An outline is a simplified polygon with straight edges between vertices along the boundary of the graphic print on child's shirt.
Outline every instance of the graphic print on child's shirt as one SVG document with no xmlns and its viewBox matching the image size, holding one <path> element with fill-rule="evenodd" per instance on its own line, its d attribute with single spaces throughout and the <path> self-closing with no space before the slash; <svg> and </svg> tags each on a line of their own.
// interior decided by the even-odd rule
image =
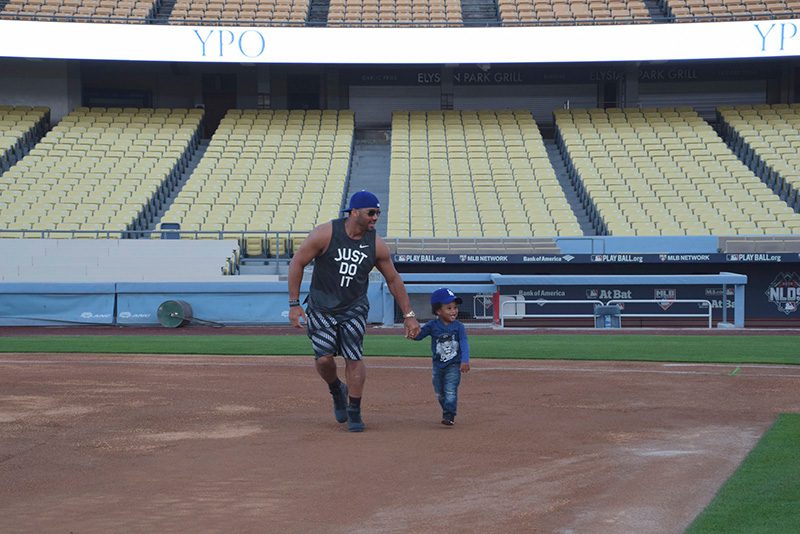
<svg viewBox="0 0 800 534">
<path fill-rule="evenodd" d="M 447 362 L 458 356 L 459 343 L 454 334 L 442 334 L 436 340 L 436 352 L 441 362 Z"/>
</svg>

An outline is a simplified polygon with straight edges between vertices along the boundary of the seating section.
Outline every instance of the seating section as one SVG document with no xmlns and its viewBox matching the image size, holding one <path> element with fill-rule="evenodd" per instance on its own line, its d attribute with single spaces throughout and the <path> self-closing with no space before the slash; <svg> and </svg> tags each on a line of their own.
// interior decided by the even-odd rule
<svg viewBox="0 0 800 534">
<path fill-rule="evenodd" d="M 567 201 L 548 158 L 539 130 L 529 111 L 468 112 L 456 111 L 421 112 L 397 112 L 393 113 L 389 214 L 387 236 L 393 237 L 482 237 L 582 235 L 577 219 Z"/>
<path fill-rule="evenodd" d="M 253 110 L 229 110 L 215 133 L 205 155 L 162 218 L 162 224 L 179 223 L 182 230 L 213 233 L 196 235 L 217 239 L 219 231 L 260 233 L 244 239 L 247 255 L 259 255 L 267 252 L 274 256 L 285 255 L 287 249 L 298 244 L 304 236 L 298 234 L 290 244 L 277 234 L 269 235 L 269 243 L 264 243 L 264 236 L 270 232 L 309 231 L 318 224 L 339 217 L 351 155 L 354 130 L 354 115 L 351 111 Z"/>
<path fill-rule="evenodd" d="M 743 161 L 770 187 L 796 210 L 800 210 L 800 104 L 782 104 L 780 105 L 747 105 L 731 107 L 722 107 L 718 109 L 719 119 L 726 139 L 738 156 Z"/>
<path fill-rule="evenodd" d="M 654 22 L 644 0 L 498 0 L 498 8 L 501 21 L 505 25 L 528 24 L 603 24 L 626 23 L 649 23 Z"/>
<path fill-rule="evenodd" d="M 0 232 L 5 237 L 40 237 L 43 230 L 67 231 L 63 233 L 54 233 L 49 237 L 72 237 L 74 231 L 90 231 L 95 233 L 75 234 L 74 237 L 119 236 L 127 231 L 147 229 L 176 184 L 198 142 L 202 110 L 168 109 L 79 108 L 66 116 L 23 158 L 0 177 L 0 202 L 5 206 L 0 213 L 0 229 L 10 229 L 16 232 Z"/>
<path fill-rule="evenodd" d="M 5 6 L 0 12 L 0 18 L 44 20 L 53 20 L 57 21 L 70 20 L 81 22 L 93 22 L 145 23 L 155 15 L 157 2 L 153 0 L 8 0 Z"/>
<path fill-rule="evenodd" d="M 305 26 L 310 11 L 310 0 L 177 0 L 171 10 L 157 0 L 0 0 L 0 19 L 72 21 L 81 22 L 158 23 L 156 17 L 169 15 L 169 24 L 208 24 Z M 800 9 L 800 0 L 659 0 L 660 13 L 651 13 L 644 0 L 498 0 L 499 20 L 504 25 L 601 24 L 617 24 L 663 22 L 659 17 L 678 22 L 776 19 L 793 18 Z M 459 26 L 463 24 L 461 0 L 330 0 L 327 26 Z"/>
<path fill-rule="evenodd" d="M 677 22 L 718 21 L 723 21 L 749 19 L 796 18 L 796 14 L 800 9 L 800 0 L 660 0 L 662 9 Z"/>
<path fill-rule="evenodd" d="M 776 195 L 735 156 L 711 127 L 690 108 L 664 108 L 660 109 L 559 110 L 555 113 L 558 145 L 567 157 L 570 174 L 599 235 L 754 235 L 800 233 L 800 216 Z"/>
<path fill-rule="evenodd" d="M 305 26 L 310 11 L 310 0 L 177 0 L 170 11 L 157 0 L 0 0 L 0 19 L 43 20 L 110 23 L 158 23 L 159 10 L 169 14 L 168 23 L 173 24 L 205 24 Z M 617 24 L 663 22 L 660 17 L 676 22 L 779 19 L 795 18 L 800 9 L 800 0 L 659 0 L 660 13 L 651 13 L 644 0 L 498 0 L 499 20 L 504 25 L 601 24 Z M 330 0 L 327 26 L 459 26 L 463 24 L 461 0 Z"/>
<path fill-rule="evenodd" d="M 170 14 L 169 20 L 171 24 L 196 24 L 200 22 L 221 22 L 227 24 L 245 24 L 250 25 L 254 23 L 272 25 L 304 26 L 308 15 L 309 7 L 309 0 L 177 0 Z"/>
<path fill-rule="evenodd" d="M 410 26 L 460 26 L 463 22 L 460 0 L 331 0 L 328 16 L 328 26 Z"/>
<path fill-rule="evenodd" d="M 0 175 L 25 155 L 42 136 L 49 126 L 50 108 L 42 107 L 14 106 L 0 105 Z"/>
<path fill-rule="evenodd" d="M 555 237 L 519 237 L 498 239 L 494 237 L 464 238 L 431 237 L 415 238 L 393 238 L 387 237 L 386 242 L 392 254 L 456 254 L 489 255 L 520 254 L 562 254 L 561 250 L 556 243 Z"/>
</svg>

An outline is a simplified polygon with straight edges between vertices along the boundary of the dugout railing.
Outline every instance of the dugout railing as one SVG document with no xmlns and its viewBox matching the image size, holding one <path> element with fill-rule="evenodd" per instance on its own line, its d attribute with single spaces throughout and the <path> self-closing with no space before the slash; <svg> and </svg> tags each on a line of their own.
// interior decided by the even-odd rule
<svg viewBox="0 0 800 534">
<path fill-rule="evenodd" d="M 505 328 L 505 319 L 545 318 L 552 319 L 570 319 L 591 318 L 595 317 L 594 307 L 605 305 L 601 300 L 556 300 L 538 299 L 534 300 L 516 299 L 503 300 L 499 299 L 499 313 L 498 315 L 500 328 Z M 590 311 L 586 313 L 528 313 L 524 311 L 527 304 L 536 305 L 542 307 L 550 305 L 569 306 L 576 308 L 586 306 L 591 306 Z M 513 306 L 516 308 L 512 313 L 508 313 L 507 309 Z M 523 313 L 518 312 L 521 304 L 523 308 Z"/>
<path fill-rule="evenodd" d="M 527 300 L 516 299 L 500 301 L 499 322 L 501 328 L 505 328 L 505 319 L 519 319 L 542 318 L 550 319 L 565 318 L 571 319 L 580 318 L 596 318 L 595 306 L 619 306 L 619 327 L 623 327 L 622 320 L 625 317 L 652 318 L 706 318 L 708 328 L 713 328 L 711 300 L 703 299 L 614 299 L 603 302 L 599 300 L 549 300 L 545 299 Z M 519 313 L 519 304 L 524 306 L 529 304 L 544 307 L 550 305 L 560 306 L 569 305 L 574 307 L 583 306 L 592 306 L 591 311 L 586 313 Z M 626 304 L 653 304 L 662 307 L 662 312 L 648 313 L 626 312 L 625 308 Z M 707 310 L 703 313 L 681 313 L 667 312 L 668 308 L 676 304 L 696 304 Z M 517 308 L 512 313 L 508 313 L 508 308 L 513 307 Z"/>
<path fill-rule="evenodd" d="M 510 275 L 493 275 L 492 280 L 496 287 L 496 312 L 495 323 L 501 327 L 505 327 L 505 319 L 509 317 L 503 313 L 505 305 L 518 305 L 518 302 L 510 300 L 501 304 L 504 295 L 514 295 L 521 288 L 531 288 L 539 286 L 587 286 L 601 287 L 650 286 L 669 285 L 673 287 L 698 285 L 703 286 L 720 286 L 723 300 L 721 325 L 729 325 L 727 311 L 727 286 L 734 286 L 734 321 L 731 326 L 743 329 L 745 318 L 745 287 L 747 283 L 747 276 L 742 274 L 722 272 L 717 274 L 689 275 Z M 606 305 L 626 303 L 678 303 L 706 303 L 709 313 L 697 314 L 670 314 L 675 317 L 708 317 L 709 327 L 712 326 L 712 310 L 710 301 L 703 299 L 621 299 L 616 298 L 607 300 Z M 570 300 L 539 299 L 526 302 L 533 304 L 569 304 Z M 595 315 L 575 314 L 559 314 L 560 317 L 591 317 Z M 578 303 L 597 304 L 598 300 L 588 299 Z M 629 313 L 628 316 L 653 316 L 656 314 L 637 314 Z M 520 318 L 516 309 L 513 318 Z M 658 314 L 660 318 L 666 314 Z"/>
</svg>

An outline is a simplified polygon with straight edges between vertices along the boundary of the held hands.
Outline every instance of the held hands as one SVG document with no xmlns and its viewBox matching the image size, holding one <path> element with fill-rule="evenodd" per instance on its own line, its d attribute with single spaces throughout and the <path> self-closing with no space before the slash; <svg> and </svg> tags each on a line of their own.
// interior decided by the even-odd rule
<svg viewBox="0 0 800 534">
<path fill-rule="evenodd" d="M 291 324 L 297 328 L 302 328 L 305 326 L 300 322 L 301 318 L 303 323 L 307 324 L 307 318 L 303 309 L 301 306 L 291 306 L 289 310 L 289 319 Z"/>
<path fill-rule="evenodd" d="M 412 317 L 404 318 L 405 337 L 412 340 L 416 338 L 420 331 L 420 326 L 416 318 Z"/>
</svg>

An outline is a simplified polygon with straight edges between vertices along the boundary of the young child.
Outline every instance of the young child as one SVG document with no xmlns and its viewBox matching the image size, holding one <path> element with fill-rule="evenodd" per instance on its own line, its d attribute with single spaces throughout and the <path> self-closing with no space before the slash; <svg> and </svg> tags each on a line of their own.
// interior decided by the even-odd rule
<svg viewBox="0 0 800 534">
<path fill-rule="evenodd" d="M 457 395 L 462 373 L 469 372 L 469 347 L 465 329 L 462 323 L 457 320 L 458 307 L 463 301 L 448 288 L 439 288 L 431 294 L 432 311 L 436 318 L 423 325 L 415 340 L 421 340 L 431 335 L 432 363 L 432 377 L 433 387 L 443 411 L 441 424 L 453 426 L 457 410 Z"/>
</svg>

